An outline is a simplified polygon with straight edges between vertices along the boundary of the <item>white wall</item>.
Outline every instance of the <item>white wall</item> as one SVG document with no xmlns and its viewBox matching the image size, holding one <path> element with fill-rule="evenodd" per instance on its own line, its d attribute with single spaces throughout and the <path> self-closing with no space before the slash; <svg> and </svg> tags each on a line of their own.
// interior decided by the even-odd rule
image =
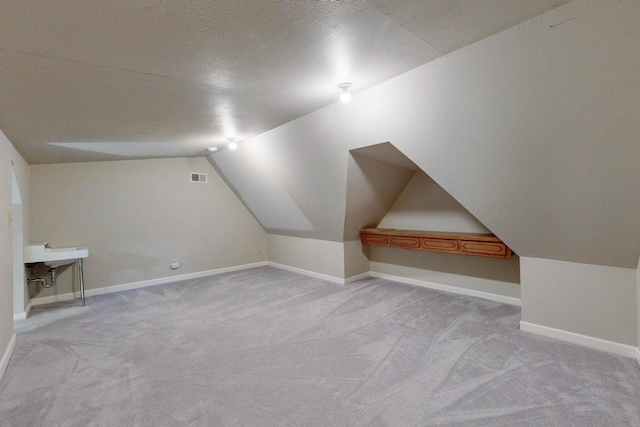
<svg viewBox="0 0 640 427">
<path fill-rule="evenodd" d="M 89 256 L 84 263 L 85 287 L 93 289 L 266 261 L 267 253 L 267 234 L 219 176 L 204 157 L 164 159 L 40 165 L 31 165 L 32 241 L 47 241 L 53 246 L 87 245 L 89 249 Z M 37 297 L 67 294 L 78 287 L 74 276 L 75 267 L 60 270 L 59 283 L 49 290 L 37 288 Z M 208 173 L 208 184 L 190 183 L 190 172 Z M 183 265 L 177 270 L 170 270 L 169 265 L 175 260 Z"/>
<path fill-rule="evenodd" d="M 539 332 L 535 327 L 538 326 L 608 341 L 626 346 L 637 347 L 638 343 L 637 327 L 638 323 L 637 298 L 637 270 L 633 269 L 593 265 L 535 258 L 522 257 L 521 264 L 522 308 L 522 322 L 529 326 L 534 325 L 534 331 Z"/>
<path fill-rule="evenodd" d="M 269 261 L 296 270 L 302 270 L 330 280 L 337 281 L 344 279 L 344 247 L 342 243 L 315 239 L 310 239 L 288 236 L 269 234 L 268 239 L 268 243 Z"/>
<path fill-rule="evenodd" d="M 29 167 L 26 162 L 16 150 L 4 134 L 0 130 L 0 259 L 0 378 L 4 372 L 15 341 L 13 330 L 13 275 L 14 271 L 12 242 L 13 238 L 12 197 L 12 162 L 23 199 L 28 198 L 29 190 Z M 23 215 L 28 215 L 28 203 L 24 203 L 22 207 Z M 23 226 L 23 237 L 28 235 L 29 229 Z"/>
<path fill-rule="evenodd" d="M 449 194 L 424 172 L 418 170 L 404 189 L 378 226 L 382 228 L 391 228 L 413 230 L 423 230 L 448 232 L 489 233 L 491 232 Z"/>
<path fill-rule="evenodd" d="M 13 298 L 14 318 L 26 318 L 26 310 L 28 303 L 28 295 L 25 277 L 24 258 L 23 254 L 24 238 L 24 217 L 22 204 L 12 204 L 12 238 L 13 254 L 12 258 L 13 268 Z"/>
<path fill-rule="evenodd" d="M 347 281 L 356 279 L 368 274 L 370 270 L 369 247 L 362 245 L 359 239 L 344 242 L 344 276 Z"/>
<path fill-rule="evenodd" d="M 454 291 L 463 293 L 467 290 L 499 297 L 506 297 L 505 301 L 516 304 L 521 297 L 519 279 L 519 260 L 517 256 L 509 260 L 441 253 L 437 253 L 391 248 L 378 247 L 370 246 L 371 272 L 375 274 L 409 279 L 413 281 L 460 288 Z"/>
<path fill-rule="evenodd" d="M 339 283 L 345 283 L 368 275 L 369 269 L 369 261 L 366 250 L 361 245 L 359 240 L 343 242 L 336 242 L 314 239 L 310 239 L 288 236 L 269 234 L 269 262 L 288 269 Z"/>
</svg>

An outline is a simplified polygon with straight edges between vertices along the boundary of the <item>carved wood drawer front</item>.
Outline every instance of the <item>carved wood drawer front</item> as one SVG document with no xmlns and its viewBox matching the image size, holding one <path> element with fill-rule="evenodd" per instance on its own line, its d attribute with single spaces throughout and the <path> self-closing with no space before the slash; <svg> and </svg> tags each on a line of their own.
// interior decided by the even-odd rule
<svg viewBox="0 0 640 427">
<path fill-rule="evenodd" d="M 361 236 L 363 244 L 369 245 L 373 245 L 388 246 L 389 242 L 389 235 L 373 234 L 362 234 Z"/>
<path fill-rule="evenodd" d="M 463 253 L 476 254 L 480 254 L 488 256 L 504 257 L 508 256 L 508 250 L 507 246 L 503 243 L 493 242 L 489 242 L 467 241 L 462 240 L 460 243 L 460 249 Z"/>
<path fill-rule="evenodd" d="M 489 233 L 468 233 L 400 230 L 385 228 L 370 228 L 360 230 L 362 245 L 388 246 L 398 248 L 477 256 L 510 259 L 514 253 L 507 245 L 494 235 Z"/>
<path fill-rule="evenodd" d="M 458 252 L 458 240 L 437 239 L 431 238 L 421 238 L 421 243 L 420 248 L 424 250 L 439 252 Z"/>
<path fill-rule="evenodd" d="M 402 236 L 390 236 L 390 246 L 398 248 L 412 248 L 416 249 L 420 248 L 420 240 L 418 237 Z"/>
</svg>

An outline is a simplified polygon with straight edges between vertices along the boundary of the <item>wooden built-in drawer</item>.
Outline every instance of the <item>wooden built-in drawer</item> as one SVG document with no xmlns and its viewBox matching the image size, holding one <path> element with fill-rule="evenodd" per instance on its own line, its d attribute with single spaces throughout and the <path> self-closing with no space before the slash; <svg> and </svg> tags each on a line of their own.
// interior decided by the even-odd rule
<svg viewBox="0 0 640 427">
<path fill-rule="evenodd" d="M 440 252 L 458 252 L 458 240 L 441 239 L 427 238 L 420 238 L 420 249 L 429 251 Z"/>
<path fill-rule="evenodd" d="M 420 238 L 416 237 L 406 236 L 394 236 L 390 236 L 389 244 L 391 247 L 402 248 L 411 248 L 416 249 L 420 248 Z"/>
<path fill-rule="evenodd" d="M 498 242 L 492 242 L 470 241 L 460 240 L 460 251 L 463 253 L 477 255 L 499 257 L 501 258 L 510 257 L 510 250 L 504 243 Z"/>
<path fill-rule="evenodd" d="M 361 233 L 361 240 L 362 244 L 369 245 L 389 246 L 389 236 L 380 234 L 369 234 Z"/>
<path fill-rule="evenodd" d="M 360 230 L 362 245 L 386 246 L 396 248 L 448 253 L 508 259 L 512 257 L 513 253 L 511 249 L 497 237 L 489 233 L 467 233 L 400 230 L 383 228 L 369 228 Z"/>
</svg>

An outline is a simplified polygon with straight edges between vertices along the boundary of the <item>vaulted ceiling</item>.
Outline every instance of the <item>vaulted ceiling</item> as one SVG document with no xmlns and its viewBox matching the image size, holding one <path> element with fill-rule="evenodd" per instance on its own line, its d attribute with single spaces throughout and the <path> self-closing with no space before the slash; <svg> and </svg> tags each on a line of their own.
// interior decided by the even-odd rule
<svg viewBox="0 0 640 427">
<path fill-rule="evenodd" d="M 356 93 L 559 6 L 568 0 L 436 0 L 430 1 L 380 0 L 347 2 L 235 0 L 212 1 L 98 0 L 15 1 L 1 0 L 0 9 L 0 127 L 30 164 L 149 157 L 203 155 L 210 146 L 224 146 L 229 138 L 248 139 L 336 101 L 339 82 L 350 81 Z"/>
</svg>

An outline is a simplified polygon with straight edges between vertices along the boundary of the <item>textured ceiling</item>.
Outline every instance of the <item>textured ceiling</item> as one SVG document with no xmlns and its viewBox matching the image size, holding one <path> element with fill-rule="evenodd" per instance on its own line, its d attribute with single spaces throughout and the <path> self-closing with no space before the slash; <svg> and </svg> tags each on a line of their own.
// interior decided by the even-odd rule
<svg viewBox="0 0 640 427">
<path fill-rule="evenodd" d="M 242 141 L 337 101 L 339 82 L 350 81 L 357 92 L 559 6 L 568 0 L 478 0 L 321 2 L 317 1 L 128 1 L 79 0 L 35 1 L 1 0 L 0 5 L 0 127 L 30 164 L 205 154 L 207 146 L 224 146 L 231 136 Z"/>
</svg>

